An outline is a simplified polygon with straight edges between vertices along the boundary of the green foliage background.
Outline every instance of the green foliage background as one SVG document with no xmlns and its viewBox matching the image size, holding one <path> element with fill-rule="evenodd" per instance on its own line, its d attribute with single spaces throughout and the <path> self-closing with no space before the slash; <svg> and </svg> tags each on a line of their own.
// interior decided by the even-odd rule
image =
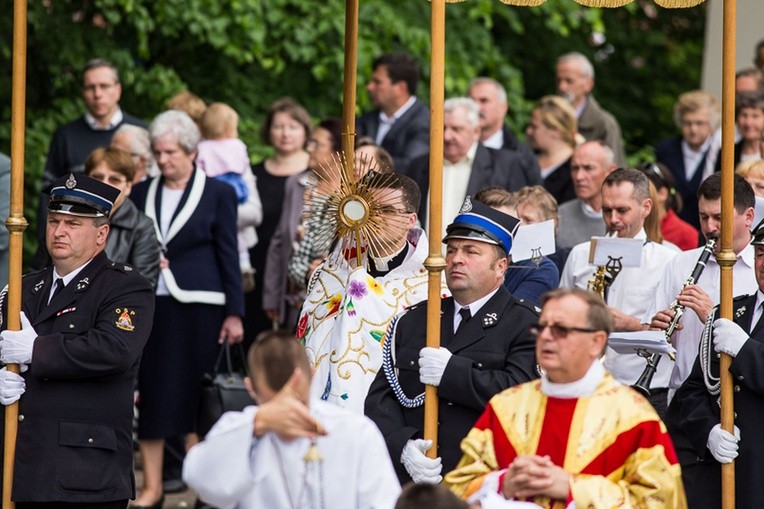
<svg viewBox="0 0 764 509">
<path fill-rule="evenodd" d="M 186 87 L 207 100 L 226 101 L 241 113 L 240 133 L 256 161 L 269 153 L 258 137 L 259 125 L 270 102 L 287 94 L 301 101 L 315 118 L 341 114 L 345 2 L 341 0 L 54 0 L 29 0 L 26 153 L 26 216 L 30 224 L 24 248 L 27 254 L 35 250 L 35 211 L 41 173 L 51 135 L 57 126 L 82 114 L 79 69 L 92 57 L 110 58 L 121 70 L 124 110 L 149 120 L 162 109 L 166 99 Z M 509 123 L 521 133 L 535 99 L 554 91 L 554 60 L 559 54 L 577 49 L 594 60 L 597 75 L 596 96 L 621 122 L 629 155 L 651 157 L 651 145 L 674 132 L 671 110 L 678 93 L 699 87 L 705 8 L 662 10 L 648 0 L 640 0 L 621 9 L 603 10 L 583 8 L 571 0 L 549 0 L 538 8 L 509 7 L 496 0 L 472 0 L 447 6 L 446 39 L 446 97 L 463 94 L 471 77 L 488 74 L 507 86 L 511 108 Z M 358 57 L 358 111 L 370 107 L 364 89 L 373 57 L 390 50 L 407 50 L 421 59 L 424 75 L 417 94 L 428 101 L 430 4 L 425 0 L 361 0 Z M 0 76 L 0 150 L 9 153 L 13 0 L 0 0 L 0 58 L 4 71 Z"/>
</svg>

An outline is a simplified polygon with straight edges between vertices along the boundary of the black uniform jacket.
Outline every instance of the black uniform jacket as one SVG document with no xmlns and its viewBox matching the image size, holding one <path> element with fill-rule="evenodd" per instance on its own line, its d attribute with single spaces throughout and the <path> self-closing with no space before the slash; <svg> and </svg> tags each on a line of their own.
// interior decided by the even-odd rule
<svg viewBox="0 0 764 509">
<path fill-rule="evenodd" d="M 764 444 L 761 439 L 762 416 L 764 412 L 764 320 L 759 320 L 747 341 L 733 360 L 729 370 L 734 382 L 734 398 L 735 424 L 740 430 L 739 454 L 735 461 L 736 507 L 741 508 L 764 507 L 764 485 L 761 481 L 761 469 L 764 465 Z M 689 442 L 692 455 L 683 454 L 681 449 L 677 448 L 685 477 L 689 476 L 686 486 L 689 508 L 721 508 L 721 467 L 707 448 L 707 441 L 711 429 L 720 422 L 720 409 L 717 396 L 710 395 L 703 380 L 699 359 L 696 360 L 692 373 L 672 399 L 667 418 L 670 432 L 677 431 L 684 436 L 673 439 L 678 443 Z M 737 297 L 733 302 L 733 321 L 746 331 L 750 329 L 756 299 L 755 295 Z M 714 378 L 719 378 L 719 361 L 711 343 L 711 371 Z"/>
<path fill-rule="evenodd" d="M 92 260 L 47 304 L 52 282 L 52 267 L 24 276 L 22 286 L 22 308 L 38 334 L 29 368 L 23 375 L 26 381 L 26 390 L 19 401 L 19 417 L 12 499 L 18 502 L 51 502 L 88 503 L 124 500 L 134 497 L 132 426 L 134 383 L 142 351 L 151 330 L 154 308 L 154 295 L 150 283 L 129 266 L 111 262 L 102 251 Z"/>
<path fill-rule="evenodd" d="M 439 399 L 438 454 L 442 459 L 443 474 L 453 469 L 461 458 L 460 443 L 482 413 L 491 397 L 506 388 L 536 378 L 535 339 L 529 332 L 529 326 L 538 321 L 538 314 L 532 305 L 515 299 L 502 285 L 494 296 L 454 335 L 453 331 L 454 305 L 452 297 L 441 301 L 441 345 L 453 354 L 447 365 L 438 390 Z M 402 484 L 411 480 L 400 461 L 402 450 L 409 439 L 422 438 L 424 413 L 424 406 L 411 409 L 400 406 L 381 368 L 371 387 L 365 403 L 365 414 L 375 421 L 385 438 L 392 460 Z M 419 351 L 426 346 L 427 302 L 411 307 L 399 320 L 395 336 L 395 362 L 401 387 L 410 399 L 425 391 L 419 377 Z"/>
</svg>

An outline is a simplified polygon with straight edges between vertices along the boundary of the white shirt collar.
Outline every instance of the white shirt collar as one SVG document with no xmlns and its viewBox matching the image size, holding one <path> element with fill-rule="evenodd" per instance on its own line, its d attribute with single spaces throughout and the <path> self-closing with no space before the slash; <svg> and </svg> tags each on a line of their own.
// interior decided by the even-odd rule
<svg viewBox="0 0 764 509">
<path fill-rule="evenodd" d="M 504 133 L 502 128 L 499 128 L 497 131 L 483 141 L 482 142 L 485 147 L 496 149 L 502 149 L 504 142 Z"/>
<path fill-rule="evenodd" d="M 450 162 L 444 158 L 443 162 L 444 166 L 453 166 L 461 164 L 466 164 L 471 167 L 474 160 L 475 156 L 477 150 L 478 142 L 475 142 L 470 148 L 466 154 L 459 160 L 455 162 Z"/>
<path fill-rule="evenodd" d="M 694 156 L 696 157 L 705 153 L 709 148 L 713 140 L 713 135 L 709 135 L 702 145 L 697 151 L 693 150 L 685 140 L 682 140 L 681 144 L 684 157 L 686 158 L 689 156 Z"/>
<path fill-rule="evenodd" d="M 580 379 L 569 383 L 556 383 L 549 381 L 546 373 L 542 373 L 541 378 L 541 389 L 542 393 L 550 397 L 563 398 L 571 398 L 588 397 L 593 395 L 599 383 L 604 377 L 606 372 L 604 367 L 598 358 L 591 365 L 584 376 Z"/>
<path fill-rule="evenodd" d="M 115 112 L 112 116 L 107 125 L 103 126 L 97 122 L 90 112 L 86 112 L 85 116 L 85 120 L 91 129 L 96 130 L 110 130 L 116 128 L 123 120 L 124 116 L 121 110 L 118 106 Z"/>
<path fill-rule="evenodd" d="M 60 277 L 63 281 L 64 286 L 68 285 L 92 260 L 92 258 L 85 263 L 65 276 L 61 277 L 57 272 L 54 266 L 53 271 L 53 283 Z"/>
<path fill-rule="evenodd" d="M 386 115 L 383 111 L 380 110 L 379 117 L 381 122 L 386 123 L 392 123 L 399 118 L 404 114 L 413 106 L 416 101 L 416 96 L 412 95 L 406 103 L 405 103 L 391 116 Z"/>
<path fill-rule="evenodd" d="M 466 303 L 462 304 L 456 301 L 454 297 L 454 305 L 455 309 L 454 311 L 455 317 L 463 307 L 467 307 L 469 308 L 471 316 L 476 316 L 478 312 L 494 295 L 498 291 L 499 287 L 496 288 L 496 289 L 485 296 L 471 303 Z"/>
<path fill-rule="evenodd" d="M 589 204 L 584 201 L 579 199 L 582 209 L 583 214 L 588 217 L 593 218 L 602 218 L 603 216 L 602 211 L 597 211 L 592 208 Z"/>
<path fill-rule="evenodd" d="M 382 271 L 388 271 L 388 264 L 405 249 L 407 248 L 406 259 L 411 255 L 410 245 L 407 241 L 402 248 L 391 255 L 378 258 L 372 256 L 373 261 L 376 269 Z"/>
</svg>

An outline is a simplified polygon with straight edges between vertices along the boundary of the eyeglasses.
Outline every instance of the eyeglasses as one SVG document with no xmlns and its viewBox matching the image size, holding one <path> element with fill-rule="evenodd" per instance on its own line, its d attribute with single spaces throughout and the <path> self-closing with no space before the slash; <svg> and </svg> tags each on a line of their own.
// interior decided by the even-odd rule
<svg viewBox="0 0 764 509">
<path fill-rule="evenodd" d="M 548 327 L 554 339 L 561 339 L 567 337 L 571 332 L 590 333 L 601 331 L 601 329 L 577 327 L 555 324 L 543 323 L 539 322 L 530 326 L 529 330 L 532 335 L 536 337 L 539 335 Z"/>
</svg>

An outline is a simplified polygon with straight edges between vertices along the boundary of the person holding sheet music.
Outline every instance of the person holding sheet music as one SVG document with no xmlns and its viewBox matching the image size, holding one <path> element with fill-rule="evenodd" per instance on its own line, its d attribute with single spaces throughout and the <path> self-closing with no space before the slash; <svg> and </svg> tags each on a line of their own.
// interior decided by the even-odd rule
<svg viewBox="0 0 764 509">
<path fill-rule="evenodd" d="M 703 272 L 694 285 L 684 285 L 703 247 L 680 253 L 668 263 L 662 275 L 654 299 L 643 320 L 656 330 L 665 330 L 675 315 L 668 307 L 675 300 L 686 309 L 670 339 L 677 351 L 669 386 L 671 390 L 678 389 L 689 375 L 698 353 L 699 344 L 706 318 L 720 299 L 720 266 L 714 255 L 710 257 Z M 757 287 L 754 266 L 754 247 L 750 244 L 755 202 L 752 187 L 740 175 L 734 175 L 733 247 L 737 262 L 732 266 L 733 290 L 735 295 L 755 292 Z M 698 472 L 703 464 L 695 449 L 682 430 L 679 421 L 684 417 L 671 409 L 676 398 L 671 398 L 671 404 L 666 420 L 674 442 L 682 469 L 683 480 L 688 493 L 697 492 L 696 486 L 706 484 L 705 476 Z M 698 203 L 701 232 L 706 239 L 719 236 L 721 229 L 721 173 L 714 173 L 702 182 L 698 190 Z M 714 252 L 719 253 L 720 247 L 718 242 Z"/>
<path fill-rule="evenodd" d="M 644 228 L 644 221 L 653 207 L 649 194 L 649 185 L 647 177 L 636 169 L 617 169 L 606 177 L 601 190 L 603 217 L 608 235 L 620 238 L 642 240 L 640 265 L 635 267 L 624 267 L 605 291 L 605 298 L 614 319 L 616 331 L 634 331 L 646 328 L 640 321 L 651 302 L 665 264 L 675 256 L 676 252 L 662 245 L 647 240 Z M 573 247 L 561 276 L 561 287 L 586 289 L 597 267 L 589 263 L 590 241 Z M 619 382 L 630 386 L 637 381 L 645 366 L 645 359 L 635 354 L 621 354 L 608 347 L 605 358 L 605 366 Z M 650 400 L 662 418 L 666 414 L 668 383 L 673 363 L 667 360 L 658 364 L 658 371 L 654 379 Z"/>
</svg>

